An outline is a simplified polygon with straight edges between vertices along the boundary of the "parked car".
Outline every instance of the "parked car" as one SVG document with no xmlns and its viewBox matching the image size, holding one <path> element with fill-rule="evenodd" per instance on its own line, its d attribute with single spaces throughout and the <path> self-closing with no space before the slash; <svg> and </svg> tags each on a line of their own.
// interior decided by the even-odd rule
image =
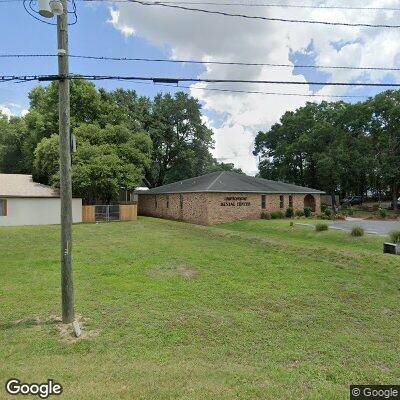
<svg viewBox="0 0 400 400">
<path fill-rule="evenodd" d="M 343 199 L 342 199 L 340 203 L 343 205 L 348 205 L 352 206 L 357 205 L 361 205 L 363 202 L 363 196 L 349 196 Z"/>
</svg>

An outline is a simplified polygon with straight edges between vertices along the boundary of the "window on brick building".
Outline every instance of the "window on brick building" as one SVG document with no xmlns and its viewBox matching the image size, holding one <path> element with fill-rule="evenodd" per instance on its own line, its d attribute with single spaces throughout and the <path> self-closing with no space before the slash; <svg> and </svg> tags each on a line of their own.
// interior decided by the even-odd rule
<svg viewBox="0 0 400 400">
<path fill-rule="evenodd" d="M 180 208 L 182 211 L 183 207 L 183 196 L 184 195 L 180 194 Z"/>
<path fill-rule="evenodd" d="M 280 195 L 280 208 L 283 209 L 284 207 L 284 195 Z"/>
<path fill-rule="evenodd" d="M 155 202 L 155 208 L 157 208 L 158 204 L 157 200 L 157 196 L 155 194 L 154 198 Z"/>
<path fill-rule="evenodd" d="M 0 199 L 0 216 L 7 216 L 7 200 L 5 199 Z"/>
<path fill-rule="evenodd" d="M 266 209 L 266 195 L 262 195 L 261 198 L 261 207 L 262 209 Z"/>
<path fill-rule="evenodd" d="M 166 198 L 166 207 L 169 208 L 169 195 L 167 195 Z"/>
<path fill-rule="evenodd" d="M 293 208 L 293 195 L 289 195 L 289 208 Z"/>
</svg>

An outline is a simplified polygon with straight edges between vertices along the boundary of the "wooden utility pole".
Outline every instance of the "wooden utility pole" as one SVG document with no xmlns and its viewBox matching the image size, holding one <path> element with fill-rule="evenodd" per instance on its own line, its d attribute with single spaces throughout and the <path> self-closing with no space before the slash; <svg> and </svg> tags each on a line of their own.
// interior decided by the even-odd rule
<svg viewBox="0 0 400 400">
<path fill-rule="evenodd" d="M 70 323 L 74 321 L 74 293 L 72 263 L 72 193 L 71 172 L 70 117 L 70 83 L 69 78 L 68 45 L 68 23 L 67 0 L 62 0 L 64 11 L 61 15 L 57 16 L 58 61 L 59 84 L 59 126 L 60 148 L 60 187 L 61 209 L 61 276 L 62 298 L 62 319 L 63 323 Z"/>
</svg>

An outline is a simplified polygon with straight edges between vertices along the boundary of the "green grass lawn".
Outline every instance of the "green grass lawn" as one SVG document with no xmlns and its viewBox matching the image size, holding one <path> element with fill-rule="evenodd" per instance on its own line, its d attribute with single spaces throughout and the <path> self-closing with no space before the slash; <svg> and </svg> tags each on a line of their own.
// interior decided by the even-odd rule
<svg viewBox="0 0 400 400">
<path fill-rule="evenodd" d="M 206 227 L 150 218 L 141 218 L 136 222 L 76 225 L 74 229 L 74 262 L 77 311 L 85 332 L 83 340 L 71 340 L 60 323 L 59 226 L 0 228 L 0 398 L 6 398 L 4 382 L 12 376 L 27 382 L 45 382 L 49 377 L 64 385 L 64 399 L 250 399 L 347 399 L 349 383 L 398 383 L 400 379 L 400 283 L 400 257 L 382 255 L 382 238 L 352 238 L 344 232 L 317 232 L 305 227 L 289 227 L 288 221 L 247 221 L 213 227 Z"/>
</svg>

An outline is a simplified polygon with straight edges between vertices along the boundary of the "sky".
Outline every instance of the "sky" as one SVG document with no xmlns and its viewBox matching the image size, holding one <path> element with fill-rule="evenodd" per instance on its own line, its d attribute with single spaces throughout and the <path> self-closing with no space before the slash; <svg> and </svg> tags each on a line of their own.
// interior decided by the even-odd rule
<svg viewBox="0 0 400 400">
<path fill-rule="evenodd" d="M 120 2 L 77 2 L 78 22 L 70 27 L 70 54 L 104 56 L 181 59 L 194 59 L 206 61 L 228 61 L 291 64 L 400 67 L 400 29 L 330 26 L 251 20 Z M 259 130 L 268 130 L 287 111 L 303 106 L 308 101 L 321 101 L 321 98 L 204 91 L 200 87 L 233 89 L 284 93 L 336 95 L 373 95 L 384 89 L 299 85 L 241 84 L 193 84 L 190 89 L 126 82 L 97 82 L 97 86 L 112 89 L 120 87 L 137 90 L 138 94 L 153 97 L 156 93 L 183 90 L 198 98 L 202 106 L 204 121 L 214 131 L 215 147 L 212 154 L 220 161 L 231 162 L 253 176 L 257 171 L 257 159 L 252 154 L 254 139 Z M 196 77 L 214 79 L 273 80 L 369 82 L 399 82 L 400 72 L 314 69 L 247 66 L 206 65 L 102 61 L 70 59 L 70 72 L 79 74 L 152 76 L 157 77 Z M 56 27 L 39 22 L 26 13 L 21 1 L 5 2 L 0 1 L 0 54 L 56 54 Z M 217 5 L 195 7 L 269 17 L 382 24 L 398 24 L 400 12 L 396 11 L 277 8 Z M 55 74 L 57 70 L 57 58 L 0 58 L 0 75 L 14 75 Z M 0 109 L 7 115 L 24 115 L 29 107 L 29 91 L 39 83 L 9 83 L 0 84 Z M 374 7 L 399 7 L 399 0 L 309 0 L 305 3 L 275 0 L 240 0 L 247 4 L 301 4 Z M 227 0 L 213 0 L 225 4 Z"/>
</svg>

